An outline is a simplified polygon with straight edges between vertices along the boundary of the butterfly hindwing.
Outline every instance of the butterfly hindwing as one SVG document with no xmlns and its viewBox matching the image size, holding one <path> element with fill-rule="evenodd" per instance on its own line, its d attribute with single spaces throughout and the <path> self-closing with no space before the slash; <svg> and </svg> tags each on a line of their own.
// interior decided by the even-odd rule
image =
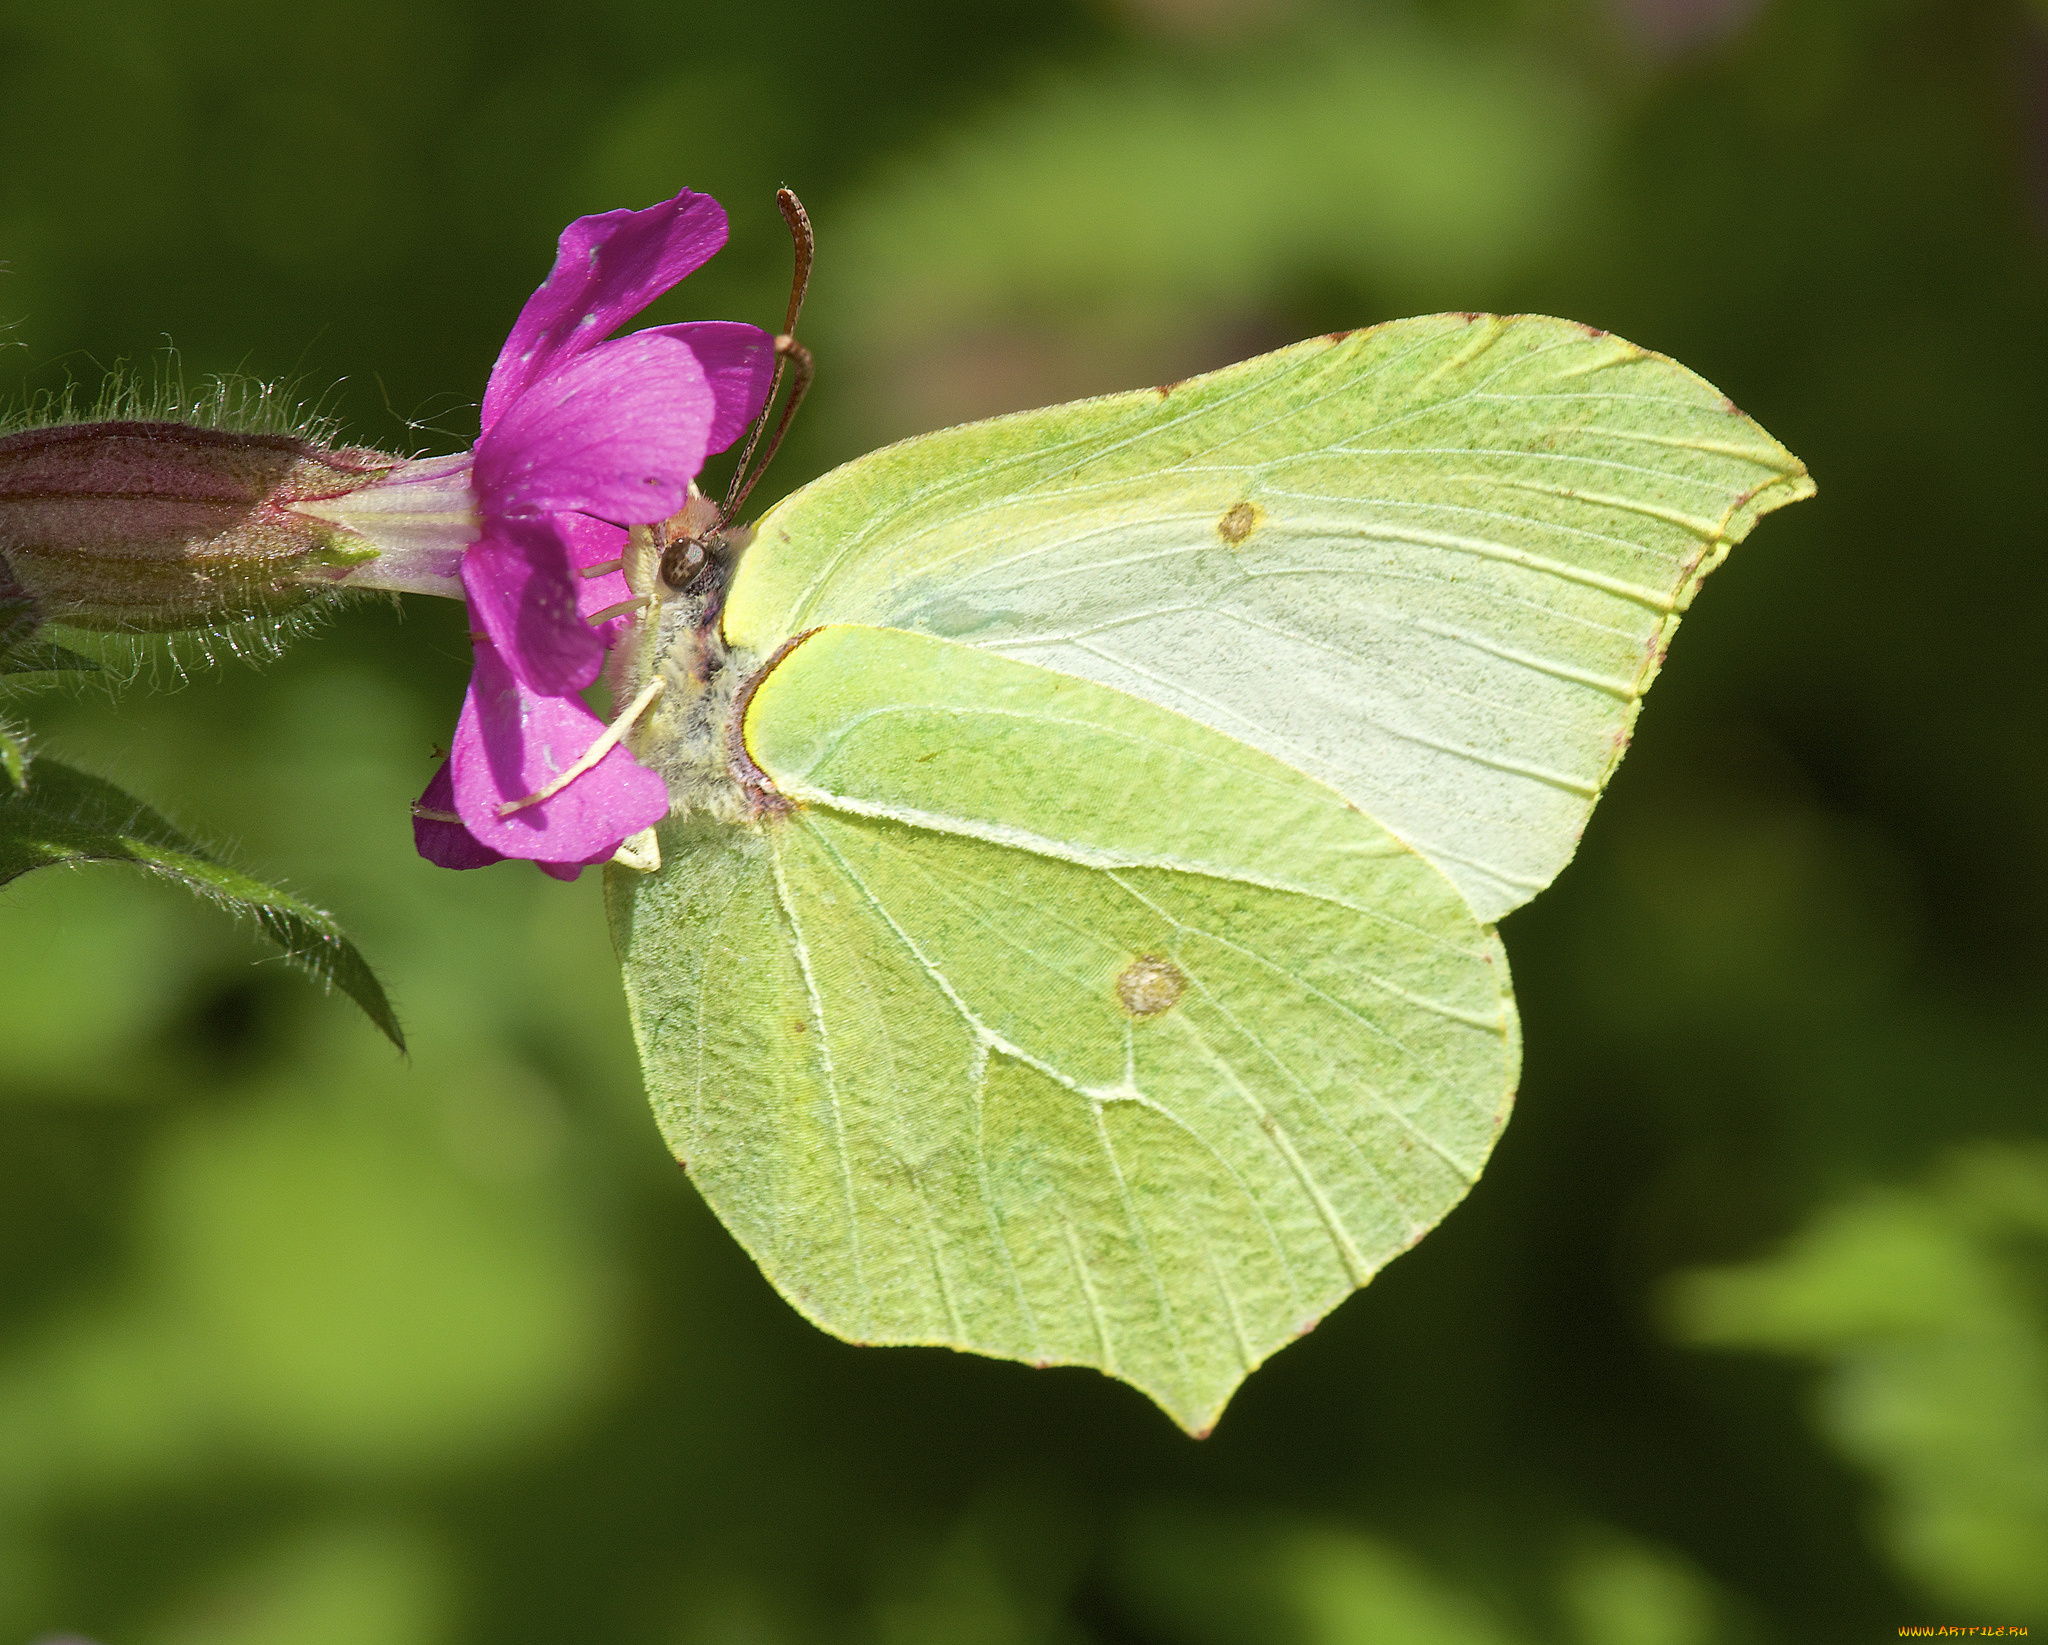
<svg viewBox="0 0 2048 1645">
<path fill-rule="evenodd" d="M 768 673 L 745 714 L 745 749 L 787 804 L 738 829 L 694 820 L 668 825 L 659 877 L 613 876 L 614 913 L 642 1055 L 664 1131 L 707 1198 L 789 1299 L 822 1326 L 857 1342 L 938 1343 L 1032 1362 L 1090 1364 L 1139 1386 L 1190 1429 L 1206 1429 L 1242 1378 L 1434 1225 L 1469 1188 L 1506 1116 L 1518 1047 L 1503 955 L 1446 878 L 1329 788 L 1186 718 L 1093 683 L 925 634 L 841 625 L 811 635 Z"/>
</svg>

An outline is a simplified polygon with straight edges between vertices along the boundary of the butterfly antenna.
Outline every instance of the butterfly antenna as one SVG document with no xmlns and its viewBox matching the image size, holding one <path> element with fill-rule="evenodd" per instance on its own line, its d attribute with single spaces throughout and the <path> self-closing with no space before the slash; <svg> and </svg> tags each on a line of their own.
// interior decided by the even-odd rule
<svg viewBox="0 0 2048 1645">
<path fill-rule="evenodd" d="M 792 237 L 794 257 L 793 279 L 783 332 L 774 339 L 776 361 L 768 395 L 753 427 L 720 510 L 719 530 L 731 523 L 772 460 L 814 378 L 814 365 L 810 352 L 795 340 L 795 331 L 807 291 L 814 257 L 815 239 L 807 212 L 794 192 L 782 187 L 775 198 Z M 790 378 L 790 392 L 758 462 L 754 459 L 786 375 Z"/>
<path fill-rule="evenodd" d="M 781 187 L 777 193 L 777 204 L 789 228 L 793 240 L 794 262 L 792 289 L 784 329 L 785 334 L 793 335 L 807 292 L 815 248 L 814 234 L 805 208 L 794 192 Z"/>
</svg>

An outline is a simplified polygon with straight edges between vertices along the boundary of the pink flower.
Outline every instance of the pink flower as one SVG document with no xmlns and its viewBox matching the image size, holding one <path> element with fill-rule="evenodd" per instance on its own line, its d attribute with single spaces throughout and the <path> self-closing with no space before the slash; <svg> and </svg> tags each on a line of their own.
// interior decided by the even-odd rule
<svg viewBox="0 0 2048 1645">
<path fill-rule="evenodd" d="M 471 615 L 476 663 L 447 762 L 421 795 L 414 833 L 421 854 L 448 868 L 472 868 L 507 857 L 528 858 L 562 879 L 609 857 L 626 837 L 662 819 L 669 806 L 664 782 L 620 745 L 554 792 L 535 800 L 597 744 L 606 728 L 578 694 L 595 680 L 623 619 L 596 626 L 588 618 L 629 598 L 621 573 L 581 574 L 621 556 L 628 526 L 663 521 L 682 511 L 706 456 L 729 448 L 761 410 L 775 366 L 771 336 L 751 324 L 698 322 L 648 328 L 608 341 L 610 334 L 708 260 L 726 240 L 726 214 L 707 196 L 686 192 L 660 205 L 581 218 L 564 230 L 552 272 L 524 307 L 491 373 L 469 477 L 481 534 L 461 552 L 460 577 Z"/>
</svg>

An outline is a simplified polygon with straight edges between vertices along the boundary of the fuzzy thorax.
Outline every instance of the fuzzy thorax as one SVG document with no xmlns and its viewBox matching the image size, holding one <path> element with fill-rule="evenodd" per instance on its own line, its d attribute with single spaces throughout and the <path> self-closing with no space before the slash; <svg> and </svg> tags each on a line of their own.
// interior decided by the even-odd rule
<svg viewBox="0 0 2048 1645">
<path fill-rule="evenodd" d="M 730 767 L 730 740 L 740 687 L 760 663 L 753 653 L 729 649 L 719 632 L 713 595 L 679 595 L 660 602 L 658 627 L 651 638 L 653 663 L 666 682 L 666 690 L 629 744 L 641 761 L 659 772 L 668 786 L 673 818 L 701 812 L 727 824 L 746 821 L 754 808 Z"/>
</svg>

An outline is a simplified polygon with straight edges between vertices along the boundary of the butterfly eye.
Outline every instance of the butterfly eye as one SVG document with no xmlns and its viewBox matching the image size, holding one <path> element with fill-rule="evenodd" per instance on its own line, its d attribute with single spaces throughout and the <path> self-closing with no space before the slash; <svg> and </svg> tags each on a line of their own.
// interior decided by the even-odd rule
<svg viewBox="0 0 2048 1645">
<path fill-rule="evenodd" d="M 707 558 L 703 544 L 695 540 L 686 540 L 671 545 L 662 562 L 663 579 L 672 587 L 681 589 L 703 569 Z"/>
</svg>

